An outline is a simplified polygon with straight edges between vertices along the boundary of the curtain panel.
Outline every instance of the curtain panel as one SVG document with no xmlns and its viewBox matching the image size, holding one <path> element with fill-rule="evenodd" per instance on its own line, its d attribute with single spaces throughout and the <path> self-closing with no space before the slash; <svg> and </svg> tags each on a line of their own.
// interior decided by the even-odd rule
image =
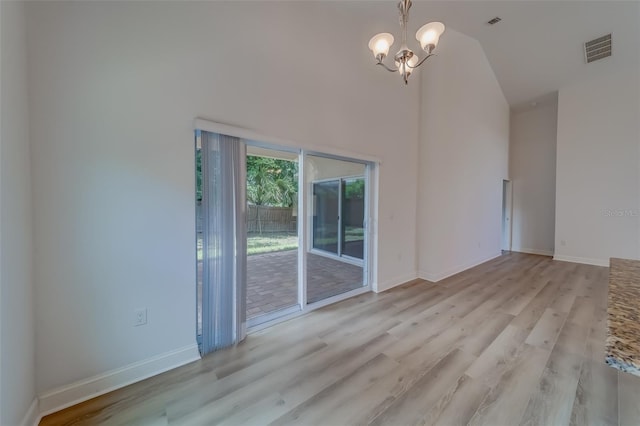
<svg viewBox="0 0 640 426">
<path fill-rule="evenodd" d="M 203 355 L 239 342 L 246 337 L 246 150 L 246 146 L 239 138 L 202 131 L 201 135 L 202 153 L 202 200 L 203 214 L 202 223 L 203 237 L 202 313 L 202 334 L 201 351 Z"/>
</svg>

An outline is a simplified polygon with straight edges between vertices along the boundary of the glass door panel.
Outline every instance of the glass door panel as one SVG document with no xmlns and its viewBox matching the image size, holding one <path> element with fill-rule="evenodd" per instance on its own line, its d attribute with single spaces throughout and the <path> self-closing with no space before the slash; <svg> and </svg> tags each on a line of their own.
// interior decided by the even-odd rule
<svg viewBox="0 0 640 426">
<path fill-rule="evenodd" d="M 329 181 L 316 183 L 313 184 L 313 230 L 312 234 L 313 242 L 313 248 L 338 255 L 339 241 L 339 229 L 340 180 Z"/>
<path fill-rule="evenodd" d="M 366 164 L 313 155 L 306 155 L 304 164 L 306 188 L 309 188 L 307 202 L 308 210 L 308 244 L 306 256 L 306 303 L 310 304 L 360 288 L 365 284 L 364 277 L 365 263 L 364 254 L 365 234 L 364 230 L 365 180 Z"/>
<path fill-rule="evenodd" d="M 351 178 L 342 180 L 342 198 L 341 202 L 342 208 L 342 214 L 341 255 L 352 257 L 358 259 L 364 259 L 364 225 L 365 203 L 365 182 L 364 178 Z"/>
<path fill-rule="evenodd" d="M 249 145 L 247 148 L 247 317 L 249 326 L 260 324 L 299 308 L 298 285 L 298 253 L 299 241 L 297 229 L 298 206 L 298 153 L 274 150 Z"/>
</svg>

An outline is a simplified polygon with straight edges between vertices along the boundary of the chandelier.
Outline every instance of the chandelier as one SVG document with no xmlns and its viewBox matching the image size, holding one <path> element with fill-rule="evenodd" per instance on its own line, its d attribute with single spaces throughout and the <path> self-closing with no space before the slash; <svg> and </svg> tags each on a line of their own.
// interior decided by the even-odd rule
<svg viewBox="0 0 640 426">
<path fill-rule="evenodd" d="M 379 65 L 391 72 L 398 72 L 403 79 L 406 85 L 413 70 L 417 68 L 425 62 L 429 57 L 433 56 L 433 51 L 436 47 L 440 38 L 446 27 L 440 22 L 431 22 L 426 24 L 419 29 L 416 34 L 416 38 L 420 44 L 421 48 L 426 52 L 426 56 L 421 60 L 407 45 L 407 26 L 409 15 L 409 10 L 412 4 L 411 0 L 401 0 L 398 4 L 400 15 L 400 22 L 402 34 L 402 42 L 399 51 L 394 55 L 396 69 L 386 66 L 383 61 L 388 54 L 390 48 L 394 41 L 393 35 L 389 33 L 380 33 L 371 38 L 368 45 Z"/>
</svg>

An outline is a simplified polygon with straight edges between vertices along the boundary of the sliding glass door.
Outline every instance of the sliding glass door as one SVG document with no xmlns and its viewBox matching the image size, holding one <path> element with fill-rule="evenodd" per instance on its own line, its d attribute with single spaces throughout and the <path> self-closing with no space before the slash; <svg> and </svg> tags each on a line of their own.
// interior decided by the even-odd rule
<svg viewBox="0 0 640 426">
<path fill-rule="evenodd" d="M 256 328 L 369 290 L 369 259 L 367 219 L 370 215 L 370 185 L 375 164 L 317 153 L 310 154 L 301 149 L 272 146 L 266 143 L 202 131 L 196 131 L 196 198 L 197 338 L 203 353 L 233 344 L 244 337 L 246 327 Z"/>
</svg>

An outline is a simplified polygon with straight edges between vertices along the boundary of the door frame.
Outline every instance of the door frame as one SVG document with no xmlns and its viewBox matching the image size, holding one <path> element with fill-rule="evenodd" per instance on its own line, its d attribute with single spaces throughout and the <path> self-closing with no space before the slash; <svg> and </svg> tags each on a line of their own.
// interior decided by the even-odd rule
<svg viewBox="0 0 640 426">
<path fill-rule="evenodd" d="M 501 237 L 501 250 L 506 251 L 512 251 L 512 230 L 513 196 L 513 189 L 511 180 L 503 179 L 502 184 L 502 206 Z"/>
<path fill-rule="evenodd" d="M 303 276 L 298 282 L 299 288 L 299 303 L 295 312 L 286 312 L 276 318 L 252 326 L 247 320 L 248 334 L 281 322 L 307 313 L 327 305 L 364 293 L 378 290 L 378 219 L 378 206 L 379 168 L 382 161 L 377 157 L 333 147 L 308 144 L 303 148 L 301 144 L 284 139 L 271 137 L 248 129 L 217 122 L 202 118 L 195 118 L 193 122 L 193 129 L 228 135 L 242 139 L 244 143 L 248 145 L 283 151 L 295 152 L 299 154 L 299 181 L 303 183 L 299 188 L 298 201 L 298 234 L 301 239 L 299 247 L 307 247 L 307 237 L 304 231 L 307 219 L 307 208 L 304 201 L 304 155 L 316 155 L 341 160 L 361 162 L 367 165 L 365 176 L 365 184 L 367 188 L 365 203 L 365 234 L 368 241 L 364 246 L 364 256 L 366 260 L 363 275 L 366 279 L 367 285 L 357 289 L 310 304 L 306 304 L 306 250 L 299 250 L 298 262 L 298 274 Z M 193 144 L 193 138 L 189 137 L 189 143 Z M 300 290 L 304 279 L 304 289 Z"/>
<path fill-rule="evenodd" d="M 344 237 L 343 234 L 343 184 L 345 180 L 360 179 L 364 180 L 365 184 L 365 210 L 363 213 L 363 228 L 365 228 L 363 246 L 367 245 L 366 219 L 367 217 L 367 199 L 368 189 L 366 176 L 367 172 L 365 167 L 365 173 L 360 175 L 351 175 L 334 178 L 330 178 L 314 180 L 309 183 L 309 188 L 310 194 L 313 194 L 314 185 L 318 183 L 338 181 L 338 231 L 337 254 L 314 247 L 313 242 L 313 225 L 309 229 L 309 247 L 306 249 L 311 253 L 358 266 L 364 267 L 366 257 L 364 251 L 362 259 L 343 254 L 343 250 L 342 246 Z M 311 201 L 312 205 L 311 207 L 313 210 L 313 201 Z"/>
<path fill-rule="evenodd" d="M 249 147 L 255 147 L 298 154 L 298 255 L 298 303 L 290 307 L 256 317 L 247 320 L 247 334 L 258 331 L 276 324 L 307 313 L 319 308 L 368 292 L 375 290 L 376 268 L 372 266 L 377 262 L 377 249 L 371 246 L 377 243 L 377 230 L 373 225 L 378 225 L 374 215 L 377 210 L 377 187 L 373 187 L 373 182 L 377 182 L 378 164 L 367 160 L 307 150 L 302 148 L 254 140 L 243 139 L 241 140 Z M 338 259 L 344 262 L 363 267 L 363 283 L 362 287 L 312 303 L 307 303 L 307 254 L 316 252 L 308 249 L 312 243 L 312 214 L 310 203 L 312 203 L 312 183 L 318 181 L 309 182 L 308 188 L 305 176 L 306 155 L 364 164 L 365 168 L 364 175 L 348 176 L 343 178 L 349 178 L 353 177 L 364 178 L 365 186 L 364 250 L 362 260 L 352 258 L 348 256 L 338 257 L 326 252 L 318 250 L 318 254 Z M 341 178 L 325 180 L 338 180 L 341 193 Z"/>
</svg>

